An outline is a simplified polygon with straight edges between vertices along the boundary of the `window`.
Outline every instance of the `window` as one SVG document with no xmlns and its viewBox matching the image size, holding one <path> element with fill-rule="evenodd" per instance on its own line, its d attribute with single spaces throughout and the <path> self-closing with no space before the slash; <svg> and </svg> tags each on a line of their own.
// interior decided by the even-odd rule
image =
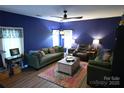
<svg viewBox="0 0 124 93">
<path fill-rule="evenodd" d="M 23 29 L 21 28 L 5 27 L 0 27 L 0 43 L 1 47 L 0 45 L 1 50 L 4 50 L 5 52 L 5 57 L 10 57 L 11 55 L 10 56 L 10 51 L 8 50 L 15 48 L 19 48 L 20 54 L 24 53 L 24 49 L 23 34 Z"/>
<path fill-rule="evenodd" d="M 72 30 L 64 30 L 64 47 L 67 48 L 71 48 L 72 44 Z"/>
<path fill-rule="evenodd" d="M 59 46 L 59 30 L 53 30 L 53 46 Z"/>
</svg>

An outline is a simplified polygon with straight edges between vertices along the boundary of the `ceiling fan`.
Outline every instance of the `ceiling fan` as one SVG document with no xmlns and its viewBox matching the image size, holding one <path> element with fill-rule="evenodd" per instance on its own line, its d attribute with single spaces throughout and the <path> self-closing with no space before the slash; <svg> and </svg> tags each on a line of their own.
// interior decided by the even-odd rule
<svg viewBox="0 0 124 93">
<path fill-rule="evenodd" d="M 83 17 L 84 16 L 72 17 L 68 17 L 67 12 L 67 10 L 64 10 L 63 13 L 64 13 L 63 17 L 57 16 L 50 16 L 52 17 L 61 18 L 62 20 L 73 19 L 82 19 Z"/>
</svg>

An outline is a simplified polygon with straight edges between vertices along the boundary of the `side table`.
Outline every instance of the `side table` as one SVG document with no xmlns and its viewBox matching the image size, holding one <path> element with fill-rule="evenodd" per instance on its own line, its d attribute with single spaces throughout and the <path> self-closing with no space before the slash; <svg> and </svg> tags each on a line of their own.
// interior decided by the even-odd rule
<svg viewBox="0 0 124 93">
<path fill-rule="evenodd" d="M 23 60 L 23 58 L 20 54 L 19 56 L 15 56 L 7 58 L 5 58 L 5 61 L 7 65 L 7 69 L 9 72 L 9 76 L 15 75 L 14 74 L 13 68 L 15 64 L 19 66 L 21 68 Z"/>
</svg>

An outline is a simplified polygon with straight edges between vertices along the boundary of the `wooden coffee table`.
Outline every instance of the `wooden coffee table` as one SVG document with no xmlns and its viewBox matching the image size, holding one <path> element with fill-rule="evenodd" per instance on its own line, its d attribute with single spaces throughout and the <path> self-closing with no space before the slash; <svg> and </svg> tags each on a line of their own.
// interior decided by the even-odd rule
<svg viewBox="0 0 124 93">
<path fill-rule="evenodd" d="M 66 57 L 64 58 L 59 61 L 58 62 L 58 72 L 66 73 L 67 74 L 72 75 L 77 71 L 80 66 L 80 61 L 78 57 L 74 57 L 74 61 L 70 62 L 68 62 L 66 61 Z"/>
</svg>

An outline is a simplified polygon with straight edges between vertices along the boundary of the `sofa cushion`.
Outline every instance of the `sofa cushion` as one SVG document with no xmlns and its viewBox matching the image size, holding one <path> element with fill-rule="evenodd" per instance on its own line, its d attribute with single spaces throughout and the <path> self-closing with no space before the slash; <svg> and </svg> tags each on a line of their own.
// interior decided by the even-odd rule
<svg viewBox="0 0 124 93">
<path fill-rule="evenodd" d="M 52 47 L 54 48 L 56 53 L 60 52 L 59 51 L 59 47 L 57 46 Z"/>
<path fill-rule="evenodd" d="M 63 54 L 61 51 L 60 53 L 48 54 L 44 56 L 40 59 L 40 64 L 45 63 L 43 62 L 48 62 L 49 64 L 49 61 L 54 60 L 57 58 L 62 56 Z"/>
<path fill-rule="evenodd" d="M 55 53 L 55 49 L 53 48 L 49 48 L 49 52 L 52 54 Z"/>
<path fill-rule="evenodd" d="M 44 51 L 39 51 L 43 57 L 44 55 L 45 57 L 45 55 Z"/>
<path fill-rule="evenodd" d="M 64 54 L 61 52 L 57 53 L 52 54 L 53 59 L 54 58 L 62 56 Z"/>
<path fill-rule="evenodd" d="M 47 56 L 50 54 L 48 54 L 44 56 L 40 59 L 40 64 L 47 63 L 53 58 L 51 56 Z"/>
<path fill-rule="evenodd" d="M 52 48 L 54 48 L 56 53 L 60 52 L 64 52 L 64 48 L 60 46 L 55 46 Z"/>
</svg>

